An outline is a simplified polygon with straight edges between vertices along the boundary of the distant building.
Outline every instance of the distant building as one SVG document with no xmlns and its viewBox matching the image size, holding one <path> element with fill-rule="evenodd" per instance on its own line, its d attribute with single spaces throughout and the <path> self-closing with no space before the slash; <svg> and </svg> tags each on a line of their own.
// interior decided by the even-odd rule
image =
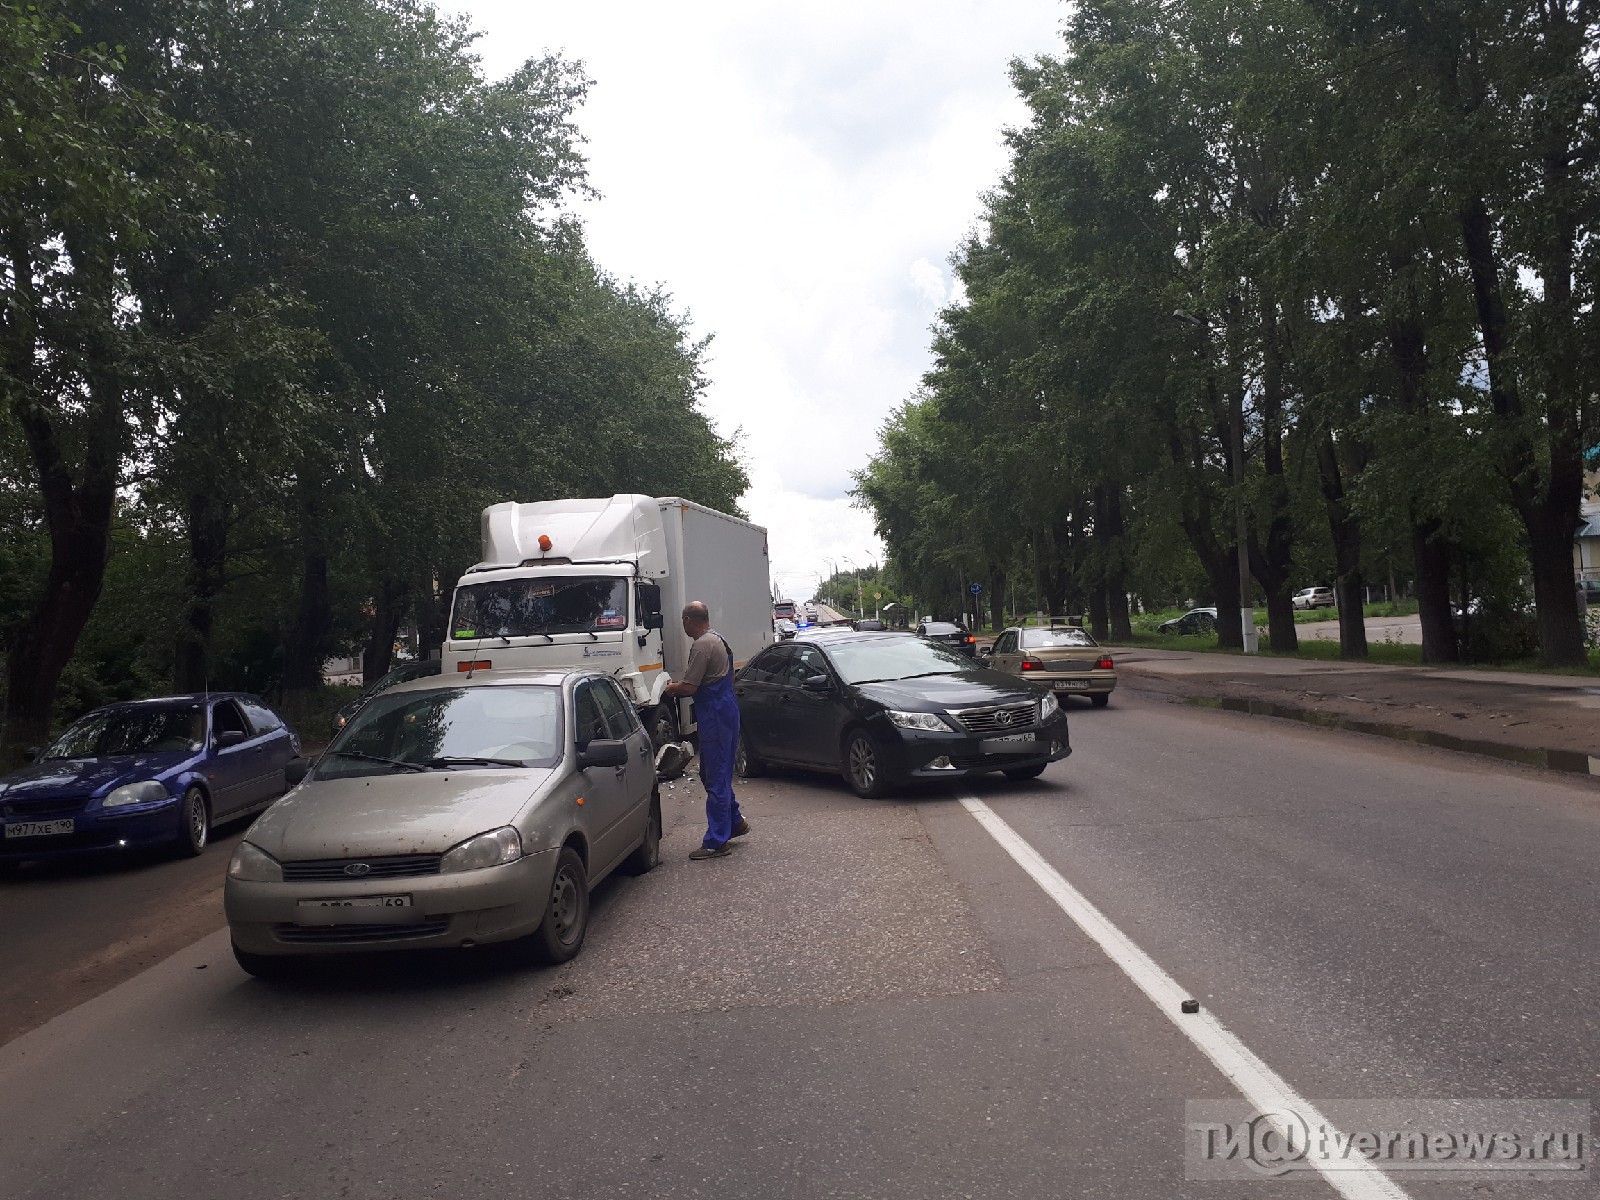
<svg viewBox="0 0 1600 1200">
<path fill-rule="evenodd" d="M 1575 536 L 1573 553 L 1576 578 L 1580 580 L 1591 581 L 1600 581 L 1600 503 L 1588 503 L 1581 506 L 1581 521 Z"/>
</svg>

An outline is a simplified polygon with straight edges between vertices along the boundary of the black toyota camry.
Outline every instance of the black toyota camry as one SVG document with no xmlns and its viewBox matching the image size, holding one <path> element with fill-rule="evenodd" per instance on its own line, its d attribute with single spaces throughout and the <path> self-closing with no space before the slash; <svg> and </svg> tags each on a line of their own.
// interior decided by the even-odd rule
<svg viewBox="0 0 1600 1200">
<path fill-rule="evenodd" d="M 757 775 L 767 762 L 839 772 L 859 795 L 872 797 L 912 780 L 951 778 L 997 771 L 1017 780 L 1036 778 L 1049 763 L 1070 755 L 1067 720 L 1051 693 L 1010 675 L 980 667 L 957 650 L 905 633 L 841 631 L 815 634 L 767 647 L 735 677 L 742 731 L 738 768 L 740 775 Z"/>
</svg>

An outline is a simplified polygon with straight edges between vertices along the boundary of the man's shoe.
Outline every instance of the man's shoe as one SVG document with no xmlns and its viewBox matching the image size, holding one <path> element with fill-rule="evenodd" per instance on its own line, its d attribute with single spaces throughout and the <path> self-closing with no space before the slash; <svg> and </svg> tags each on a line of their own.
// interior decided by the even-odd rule
<svg viewBox="0 0 1600 1200">
<path fill-rule="evenodd" d="M 702 846 L 691 852 L 688 857 L 692 861 L 704 860 L 730 855 L 732 850 L 725 844 L 718 847 Z"/>
<path fill-rule="evenodd" d="M 735 827 L 730 835 L 730 839 L 737 838 L 747 835 L 751 832 L 751 827 L 747 819 L 741 818 L 740 822 Z"/>
</svg>

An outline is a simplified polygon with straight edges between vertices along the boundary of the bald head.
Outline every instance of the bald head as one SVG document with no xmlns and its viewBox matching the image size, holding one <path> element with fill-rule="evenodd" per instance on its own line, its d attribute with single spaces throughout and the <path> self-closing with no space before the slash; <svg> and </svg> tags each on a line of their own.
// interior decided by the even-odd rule
<svg viewBox="0 0 1600 1200">
<path fill-rule="evenodd" d="M 682 624 L 686 634 L 692 638 L 697 638 L 706 632 L 710 626 L 709 610 L 703 601 L 694 601 L 684 606 L 681 614 Z"/>
</svg>

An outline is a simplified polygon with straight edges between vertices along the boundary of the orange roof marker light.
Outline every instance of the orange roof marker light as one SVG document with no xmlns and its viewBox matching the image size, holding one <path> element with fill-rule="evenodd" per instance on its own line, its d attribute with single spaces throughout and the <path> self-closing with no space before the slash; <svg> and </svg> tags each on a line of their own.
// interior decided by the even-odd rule
<svg viewBox="0 0 1600 1200">
<path fill-rule="evenodd" d="M 553 544 L 551 538 L 545 534 L 541 534 L 538 538 L 538 545 L 541 552 L 548 553 L 552 548 Z"/>
</svg>

